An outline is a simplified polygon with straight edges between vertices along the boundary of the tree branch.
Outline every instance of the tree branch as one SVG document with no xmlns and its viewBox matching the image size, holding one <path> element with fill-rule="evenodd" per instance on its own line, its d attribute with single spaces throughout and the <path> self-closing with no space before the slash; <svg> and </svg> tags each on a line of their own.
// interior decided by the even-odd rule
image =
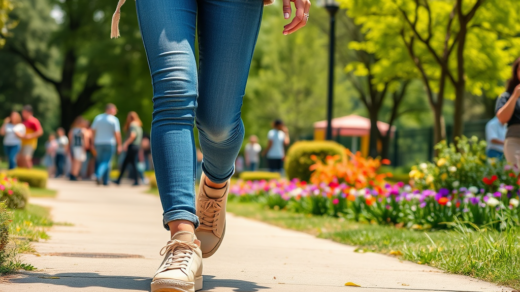
<svg viewBox="0 0 520 292">
<path fill-rule="evenodd" d="M 9 47 L 8 45 L 8 50 L 12 53 L 18 56 L 26 62 L 43 80 L 51 84 L 55 87 L 58 87 L 59 83 L 58 81 L 52 79 L 45 74 L 36 66 L 36 62 L 26 54 L 24 53 L 20 50 L 12 45 L 10 45 Z"/>
</svg>

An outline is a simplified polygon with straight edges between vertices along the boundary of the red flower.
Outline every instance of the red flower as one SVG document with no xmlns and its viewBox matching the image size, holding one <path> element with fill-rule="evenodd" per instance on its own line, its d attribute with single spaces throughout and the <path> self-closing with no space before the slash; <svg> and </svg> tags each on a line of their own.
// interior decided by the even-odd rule
<svg viewBox="0 0 520 292">
<path fill-rule="evenodd" d="M 444 206 L 445 205 L 449 202 L 449 199 L 445 197 L 441 197 L 438 201 L 439 204 Z"/>
<path fill-rule="evenodd" d="M 330 184 L 329 182 L 329 187 L 331 187 L 333 189 L 337 188 L 339 185 L 339 183 L 335 182 L 331 182 Z"/>
<path fill-rule="evenodd" d="M 456 208 L 459 208 L 461 203 L 458 201 L 456 204 Z"/>
<path fill-rule="evenodd" d="M 381 163 L 384 165 L 390 165 L 391 163 L 392 162 L 388 159 L 385 159 L 381 160 Z"/>
<path fill-rule="evenodd" d="M 484 176 L 483 181 L 486 185 L 491 185 L 499 178 L 495 175 L 494 175 L 490 178 L 485 177 Z"/>
</svg>

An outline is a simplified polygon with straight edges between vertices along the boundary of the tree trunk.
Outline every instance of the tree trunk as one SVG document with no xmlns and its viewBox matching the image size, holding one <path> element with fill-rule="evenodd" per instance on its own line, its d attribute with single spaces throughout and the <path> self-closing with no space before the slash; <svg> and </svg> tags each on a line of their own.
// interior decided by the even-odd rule
<svg viewBox="0 0 520 292">
<path fill-rule="evenodd" d="M 463 117 L 464 113 L 464 109 L 465 87 L 465 81 L 463 80 L 457 84 L 455 101 L 454 104 L 454 115 L 453 138 L 455 142 L 457 137 L 461 137 L 463 134 L 463 129 L 464 121 Z"/>
<path fill-rule="evenodd" d="M 378 111 L 376 110 L 371 110 L 369 114 L 370 120 L 370 126 L 371 124 L 370 131 L 369 152 L 369 156 L 374 158 L 379 156 L 378 146 L 378 142 L 380 138 L 380 133 L 377 125 L 378 119 Z"/>
</svg>

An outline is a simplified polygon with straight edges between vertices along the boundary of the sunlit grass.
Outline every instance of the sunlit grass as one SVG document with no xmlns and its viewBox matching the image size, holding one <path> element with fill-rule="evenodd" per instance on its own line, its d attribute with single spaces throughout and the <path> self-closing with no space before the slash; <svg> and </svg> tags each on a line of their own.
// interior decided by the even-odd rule
<svg viewBox="0 0 520 292">
<path fill-rule="evenodd" d="M 396 255 L 405 260 L 436 267 L 451 273 L 466 275 L 514 288 L 520 290 L 520 230 L 516 229 L 503 232 L 498 232 L 494 230 L 481 230 L 477 231 L 460 226 L 450 231 L 425 232 L 393 227 L 358 223 L 336 218 L 315 216 L 265 209 L 261 205 L 253 203 L 246 203 L 228 202 L 228 211 L 237 215 L 255 219 L 285 228 L 306 232 L 322 238 L 330 239 L 342 243 L 358 246 L 357 252 L 375 252 Z"/>
<path fill-rule="evenodd" d="M 55 198 L 58 192 L 56 190 L 39 188 L 30 188 L 30 195 L 31 197 L 48 198 Z"/>
</svg>

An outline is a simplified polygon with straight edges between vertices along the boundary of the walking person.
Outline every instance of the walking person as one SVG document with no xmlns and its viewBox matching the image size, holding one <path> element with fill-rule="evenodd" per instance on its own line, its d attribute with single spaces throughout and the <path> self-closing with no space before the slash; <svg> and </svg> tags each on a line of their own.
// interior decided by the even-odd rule
<svg viewBox="0 0 520 292">
<path fill-rule="evenodd" d="M 87 141 L 85 137 L 87 130 L 86 131 L 87 121 L 83 117 L 79 116 L 75 120 L 69 132 L 69 138 L 71 145 L 72 164 L 69 178 L 72 181 L 77 181 L 80 173 L 81 168 L 83 164 L 87 159 L 86 148 L 86 143 Z"/>
<path fill-rule="evenodd" d="M 54 133 L 51 133 L 48 137 L 48 139 L 45 144 L 45 148 L 46 152 L 44 159 L 44 164 L 48 172 L 49 177 L 53 176 L 55 173 L 55 158 L 56 150 L 58 147 L 58 145 L 56 141 L 56 137 Z"/>
<path fill-rule="evenodd" d="M 22 138 L 21 151 L 19 157 L 19 166 L 27 168 L 32 168 L 33 166 L 32 160 L 34 152 L 37 147 L 38 138 L 43 135 L 43 129 L 38 119 L 34 117 L 33 112 L 33 108 L 29 105 L 25 105 L 22 110 L 23 123 L 26 129 L 26 135 Z"/>
<path fill-rule="evenodd" d="M 214 255 L 221 243 L 224 235 L 226 202 L 229 189 L 229 180 L 234 172 L 234 162 L 243 142 L 244 128 L 240 115 L 249 70 L 262 16 L 263 0 L 146 0 L 136 0 L 140 28 L 152 77 L 154 106 L 151 143 L 153 159 L 163 211 L 163 226 L 170 231 L 171 239 L 162 250 L 165 257 L 151 283 L 151 291 L 193 291 L 202 289 L 202 258 Z M 291 15 L 291 1 L 295 3 L 297 17 L 283 29 L 283 34 L 291 34 L 307 23 L 310 4 L 309 0 L 284 0 L 283 12 L 286 19 Z M 200 146 L 204 155 L 199 193 L 196 208 L 194 188 L 196 154 L 193 133 L 195 118 L 199 134 Z M 113 18 L 112 37 L 118 36 L 118 24 L 121 6 L 124 0 L 120 0 Z M 198 33 L 198 68 L 195 53 L 195 36 Z"/>
<path fill-rule="evenodd" d="M 285 157 L 285 146 L 288 146 L 290 142 L 290 139 L 288 130 L 281 120 L 275 120 L 273 123 L 273 128 L 268 133 L 268 144 L 265 152 L 270 172 L 277 172 L 282 173 L 283 169 L 283 161 Z"/>
<path fill-rule="evenodd" d="M 127 138 L 123 145 L 123 149 L 127 152 L 121 167 L 119 176 L 115 183 L 119 185 L 127 167 L 129 165 L 133 166 L 133 171 L 131 173 L 134 181 L 133 185 L 135 186 L 139 185 L 139 170 L 137 165 L 139 153 L 143 135 L 142 123 L 137 113 L 133 111 L 128 113 L 126 122 L 123 130 L 127 133 Z"/>
<path fill-rule="evenodd" d="M 106 186 L 108 185 L 110 172 L 112 165 L 112 158 L 116 153 L 121 153 L 122 149 L 121 142 L 120 125 L 119 120 L 115 116 L 117 113 L 117 107 L 113 104 L 107 104 L 105 108 L 105 112 L 97 116 L 93 121 L 92 128 L 94 139 L 94 147 L 96 154 L 96 167 L 95 172 L 97 185 L 102 184 Z"/>
<path fill-rule="evenodd" d="M 260 154 L 262 150 L 262 146 L 258 143 L 258 139 L 257 136 L 253 135 L 249 137 L 249 142 L 245 147 L 245 159 L 246 167 L 247 167 L 249 171 L 256 171 L 258 168 L 260 160 Z"/>
<path fill-rule="evenodd" d="M 0 134 L 4 137 L 3 141 L 4 151 L 8 159 L 8 168 L 13 169 L 17 167 L 17 156 L 20 151 L 21 147 L 21 140 L 24 136 L 26 132 L 25 126 L 22 123 L 21 117 L 18 112 L 12 111 L 10 116 L 4 119 L 4 123 L 0 129 Z"/>
<path fill-rule="evenodd" d="M 518 162 L 520 159 L 520 104 L 519 100 L 520 96 L 520 57 L 512 64 L 512 76 L 507 84 L 506 91 L 498 99 L 496 105 L 496 116 L 501 124 L 507 124 L 507 130 L 504 145 L 504 152 L 507 162 L 514 165 L 520 165 Z"/>
<path fill-rule="evenodd" d="M 67 155 L 69 151 L 69 141 L 66 135 L 65 134 L 65 130 L 62 128 L 58 128 L 56 132 L 57 136 L 56 143 L 57 141 L 57 147 L 55 153 L 55 164 L 56 170 L 55 177 L 57 178 L 65 175 L 65 167 L 66 163 Z"/>
<path fill-rule="evenodd" d="M 504 154 L 504 142 L 506 135 L 507 130 L 507 126 L 501 123 L 496 116 L 486 124 L 485 131 L 487 145 L 486 148 L 486 154 L 488 158 L 495 158 L 502 161 Z"/>
</svg>

